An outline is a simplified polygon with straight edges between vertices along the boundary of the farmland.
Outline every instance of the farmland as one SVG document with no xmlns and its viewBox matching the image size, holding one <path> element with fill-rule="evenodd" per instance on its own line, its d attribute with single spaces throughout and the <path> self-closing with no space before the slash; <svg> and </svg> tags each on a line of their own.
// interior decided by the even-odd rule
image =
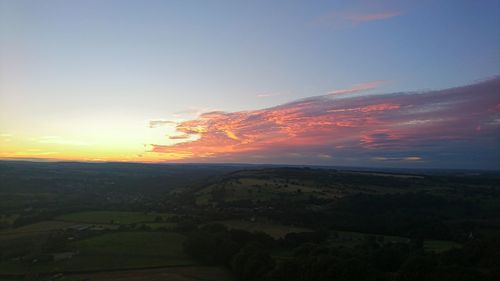
<svg viewBox="0 0 500 281">
<path fill-rule="evenodd" d="M 226 221 L 219 221 L 216 223 L 221 223 L 229 228 L 240 229 L 245 230 L 250 232 L 254 232 L 258 231 L 263 232 L 275 238 L 283 238 L 286 234 L 291 233 L 297 233 L 311 231 L 310 229 L 277 224 L 278 223 L 266 222 L 255 222 L 240 220 L 228 220 Z"/>
<path fill-rule="evenodd" d="M 182 243 L 184 239 L 182 235 L 174 233 L 154 232 L 121 232 L 117 233 L 110 233 L 88 238 L 73 242 L 68 245 L 69 249 L 76 254 L 71 258 L 66 260 L 41 262 L 34 265 L 23 262 L 17 262 L 13 261 L 0 264 L 0 272 L 6 274 L 16 274 L 24 272 L 29 269 L 39 272 L 71 272 L 112 270 L 123 269 L 143 268 L 192 265 L 193 261 L 184 254 L 182 250 Z"/>
<path fill-rule="evenodd" d="M 202 280 L 211 281 L 229 281 L 234 280 L 234 277 L 228 270 L 221 267 L 199 266 L 184 266 L 182 267 L 172 267 L 159 269 L 139 270 L 133 270 L 103 273 L 79 274 L 63 279 L 63 281 L 76 281 L 87 280 L 89 279 L 95 281 L 155 281 L 159 280 L 180 281 L 198 281 Z"/>
<path fill-rule="evenodd" d="M 382 280 L 388 276 L 408 274 L 406 264 L 423 261 L 438 265 L 436 270 L 444 270 L 469 253 L 478 253 L 477 263 L 469 263 L 467 269 L 482 277 L 493 272 L 489 266 L 495 262 L 495 238 L 499 232 L 500 192 L 496 186 L 497 175 L 485 173 L 479 176 L 399 173 L 366 172 L 303 168 L 265 168 L 205 167 L 199 168 L 208 176 L 196 182 L 191 179 L 183 182 L 182 177 L 189 177 L 197 168 L 193 166 L 175 168 L 164 174 L 164 166 L 140 166 L 136 169 L 126 165 L 79 165 L 8 163 L 0 166 L 0 211 L 0 278 L 43 280 L 79 281 L 90 280 L 238 280 L 242 274 L 251 275 L 247 268 L 262 267 L 251 271 L 279 274 L 282 267 L 289 271 L 301 266 L 319 266 L 320 259 L 334 260 L 341 266 L 332 268 L 341 272 L 355 265 L 352 260 L 366 264 L 366 270 L 356 269 L 360 274 L 377 275 Z"/>
<path fill-rule="evenodd" d="M 67 222 L 72 222 L 94 224 L 129 224 L 144 223 L 158 221 L 162 221 L 171 217 L 171 215 L 162 213 L 147 213 L 141 212 L 107 211 L 90 211 L 86 212 L 81 212 L 68 214 L 56 217 L 55 220 Z"/>
</svg>

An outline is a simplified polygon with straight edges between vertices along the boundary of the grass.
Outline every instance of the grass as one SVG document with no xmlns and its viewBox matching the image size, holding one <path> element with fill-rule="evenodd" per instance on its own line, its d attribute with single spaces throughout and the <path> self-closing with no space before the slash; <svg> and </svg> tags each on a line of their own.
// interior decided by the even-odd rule
<svg viewBox="0 0 500 281">
<path fill-rule="evenodd" d="M 72 276 L 73 279 L 62 279 L 62 281 L 82 280 L 105 281 L 155 281 L 159 280 L 180 281 L 200 281 L 207 280 L 230 281 L 234 279 L 230 272 L 224 268 L 212 266 L 188 266 L 186 267 L 176 267 L 160 269 L 129 271 L 86 274 Z"/>
<path fill-rule="evenodd" d="M 176 227 L 177 225 L 177 223 L 170 223 L 167 222 L 163 223 L 146 223 L 144 224 L 154 230 L 162 229 L 166 229 L 170 230 Z"/>
<path fill-rule="evenodd" d="M 0 231 L 0 239 L 4 239 L 9 238 L 14 236 L 19 237 L 26 235 L 34 234 L 39 233 L 46 233 L 76 225 L 74 223 L 58 221 L 43 221 L 40 222 L 23 226 L 17 228 Z"/>
<path fill-rule="evenodd" d="M 52 272 L 57 271 L 66 272 L 70 271 L 107 270 L 142 268 L 153 267 L 193 265 L 193 261 L 186 256 L 182 249 L 182 244 L 185 238 L 182 234 L 167 232 L 116 232 L 93 237 L 71 243 L 69 246 L 80 253 L 69 260 L 31 264 L 29 262 L 11 261 L 0 263 L 0 273 L 20 273 L 29 271 L 46 272 Z"/>
<path fill-rule="evenodd" d="M 438 253 L 444 252 L 450 250 L 454 248 L 460 248 L 461 246 L 460 244 L 452 241 L 434 240 L 428 240 L 424 241 L 424 249 L 428 251 L 432 251 Z"/>
<path fill-rule="evenodd" d="M 0 225 L 12 225 L 14 222 L 19 216 L 18 214 L 14 214 L 8 215 L 1 214 L 0 217 Z"/>
<path fill-rule="evenodd" d="M 333 239 L 356 240 L 363 240 L 367 238 L 368 237 L 374 237 L 380 241 L 387 242 L 409 242 L 409 239 L 404 237 L 388 235 L 373 234 L 367 233 L 356 232 L 346 231 L 333 231 Z"/>
<path fill-rule="evenodd" d="M 197 193 L 196 203 L 200 205 L 207 205 L 214 201 L 214 199 L 212 195 L 213 191 L 224 187 L 225 191 L 224 201 L 253 200 L 267 201 L 273 198 L 280 198 L 283 196 L 291 196 L 296 199 L 303 199 L 312 196 L 320 198 L 332 198 L 342 195 L 337 190 L 333 189 L 315 187 L 312 182 L 300 181 L 286 182 L 282 180 L 261 179 L 248 177 L 240 178 L 236 181 L 232 181 L 221 184 L 215 184 L 201 190 Z"/>
<path fill-rule="evenodd" d="M 75 242 L 73 246 L 80 251 L 82 255 L 136 255 L 147 256 L 178 257 L 183 255 L 182 250 L 182 243 L 184 240 L 184 236 L 176 233 L 150 232 L 118 232 L 89 238 Z"/>
<path fill-rule="evenodd" d="M 272 222 L 254 222 L 242 220 L 228 220 L 224 221 L 217 221 L 223 224 L 230 228 L 246 230 L 251 232 L 258 231 L 266 233 L 271 236 L 275 238 L 283 238 L 286 234 L 294 232 L 303 232 L 312 231 L 310 229 L 271 223 Z"/>
<path fill-rule="evenodd" d="M 80 212 L 68 214 L 56 217 L 55 220 L 74 222 L 82 223 L 103 224 L 113 223 L 114 224 L 130 224 L 148 222 L 154 222 L 157 217 L 162 217 L 160 218 L 165 219 L 171 216 L 170 214 L 160 213 L 129 212 L 115 211 L 89 211 L 85 212 Z"/>
</svg>

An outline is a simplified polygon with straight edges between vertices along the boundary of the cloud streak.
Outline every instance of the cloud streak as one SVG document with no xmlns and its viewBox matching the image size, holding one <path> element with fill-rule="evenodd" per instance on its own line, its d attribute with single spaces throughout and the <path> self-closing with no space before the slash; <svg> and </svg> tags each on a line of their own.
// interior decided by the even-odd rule
<svg viewBox="0 0 500 281">
<path fill-rule="evenodd" d="M 149 122 L 149 128 L 155 128 L 163 126 L 171 125 L 175 125 L 178 123 L 173 121 L 167 120 L 152 120 L 150 121 Z"/>
<path fill-rule="evenodd" d="M 278 96 L 281 94 L 279 93 L 264 93 L 256 95 L 257 98 L 266 98 L 271 97 Z"/>
<path fill-rule="evenodd" d="M 389 5 L 391 3 L 375 2 L 361 2 L 341 10 L 336 10 L 320 16 L 313 20 L 313 25 L 318 26 L 323 26 L 339 28 L 350 27 L 372 22 L 388 20 L 395 17 L 401 16 L 404 13 L 399 9 L 395 7 L 400 5 L 396 2 Z"/>
<path fill-rule="evenodd" d="M 333 96 L 336 95 L 340 95 L 349 94 L 366 91 L 375 89 L 384 84 L 388 83 L 388 81 L 382 80 L 376 80 L 378 81 L 374 81 L 356 84 L 349 88 L 336 90 L 329 92 L 328 94 Z"/>
<path fill-rule="evenodd" d="M 198 118 L 180 123 L 176 126 L 177 133 L 186 141 L 171 145 L 151 144 L 151 151 L 168 155 L 171 160 L 197 162 L 237 162 L 325 164 L 368 165 L 378 162 L 415 162 L 438 166 L 455 165 L 485 167 L 498 165 L 498 150 L 500 122 L 500 77 L 476 84 L 436 91 L 359 96 L 337 96 L 375 87 L 383 82 L 356 85 L 349 89 L 341 90 L 333 96 L 329 94 L 300 100 L 270 108 L 250 111 L 230 112 L 215 111 L 201 114 Z"/>
</svg>

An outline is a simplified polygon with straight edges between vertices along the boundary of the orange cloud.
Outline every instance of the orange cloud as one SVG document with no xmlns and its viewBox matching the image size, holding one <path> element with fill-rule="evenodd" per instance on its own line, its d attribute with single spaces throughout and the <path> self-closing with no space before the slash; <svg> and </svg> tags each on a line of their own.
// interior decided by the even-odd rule
<svg viewBox="0 0 500 281">
<path fill-rule="evenodd" d="M 261 162 L 282 162 L 294 155 L 294 159 L 314 162 L 316 158 L 325 161 L 343 161 L 339 159 L 376 159 L 373 157 L 384 157 L 416 162 L 425 154 L 443 152 L 447 155 L 462 153 L 462 145 L 472 151 L 488 149 L 498 136 L 500 113 L 497 109 L 500 98 L 500 78 L 472 85 L 438 91 L 360 96 L 337 99 L 328 95 L 309 98 L 270 108 L 250 111 L 232 112 L 215 111 L 202 114 L 196 119 L 179 123 L 176 127 L 181 142 L 173 145 L 152 145 L 152 152 L 181 156 L 176 160 L 195 161 L 221 161 L 251 162 L 257 159 Z M 373 155 L 383 151 L 385 156 Z M 317 155 L 328 155 L 332 157 L 321 157 Z M 407 156 L 409 153 L 420 156 Z M 481 131 L 475 130 L 480 125 Z M 398 155 L 386 156 L 391 153 Z"/>
<path fill-rule="evenodd" d="M 189 139 L 191 136 L 188 134 L 179 134 L 181 135 L 176 135 L 168 136 L 169 139 L 174 140 L 180 140 Z"/>
</svg>

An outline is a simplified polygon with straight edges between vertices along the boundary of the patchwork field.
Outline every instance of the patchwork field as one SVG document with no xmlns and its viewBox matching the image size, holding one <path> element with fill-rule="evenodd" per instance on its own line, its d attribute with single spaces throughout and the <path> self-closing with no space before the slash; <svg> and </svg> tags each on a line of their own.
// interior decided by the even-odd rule
<svg viewBox="0 0 500 281">
<path fill-rule="evenodd" d="M 264 179 L 248 177 L 222 183 L 215 184 L 198 191 L 197 196 L 197 204 L 204 205 L 216 201 L 224 201 L 229 202 L 243 200 L 256 200 L 265 201 L 280 198 L 284 196 L 290 196 L 301 198 L 312 196 L 320 198 L 334 198 L 343 195 L 342 188 L 326 188 L 315 185 L 309 181 L 302 181 L 296 180 L 290 181 L 282 179 Z"/>
<path fill-rule="evenodd" d="M 272 199 L 287 200 L 299 200 L 312 197 L 323 199 L 334 199 L 349 195 L 361 193 L 370 194 L 392 194 L 396 193 L 407 192 L 408 190 L 405 185 L 400 185 L 402 180 L 423 180 L 422 176 L 413 175 L 365 172 L 346 172 L 340 176 L 317 175 L 322 179 L 316 178 L 310 175 L 300 176 L 296 174 L 269 175 L 266 171 L 257 170 L 255 171 L 241 171 L 236 174 L 232 174 L 226 178 L 218 182 L 207 186 L 201 189 L 196 192 L 196 203 L 199 205 L 209 205 L 213 203 L 224 202 L 231 202 L 243 200 L 247 200 L 264 202 Z M 369 177 L 372 182 L 367 181 L 360 185 L 352 179 L 359 180 L 363 177 Z M 384 180 L 391 180 L 396 182 L 393 184 L 384 183 Z"/>
</svg>

